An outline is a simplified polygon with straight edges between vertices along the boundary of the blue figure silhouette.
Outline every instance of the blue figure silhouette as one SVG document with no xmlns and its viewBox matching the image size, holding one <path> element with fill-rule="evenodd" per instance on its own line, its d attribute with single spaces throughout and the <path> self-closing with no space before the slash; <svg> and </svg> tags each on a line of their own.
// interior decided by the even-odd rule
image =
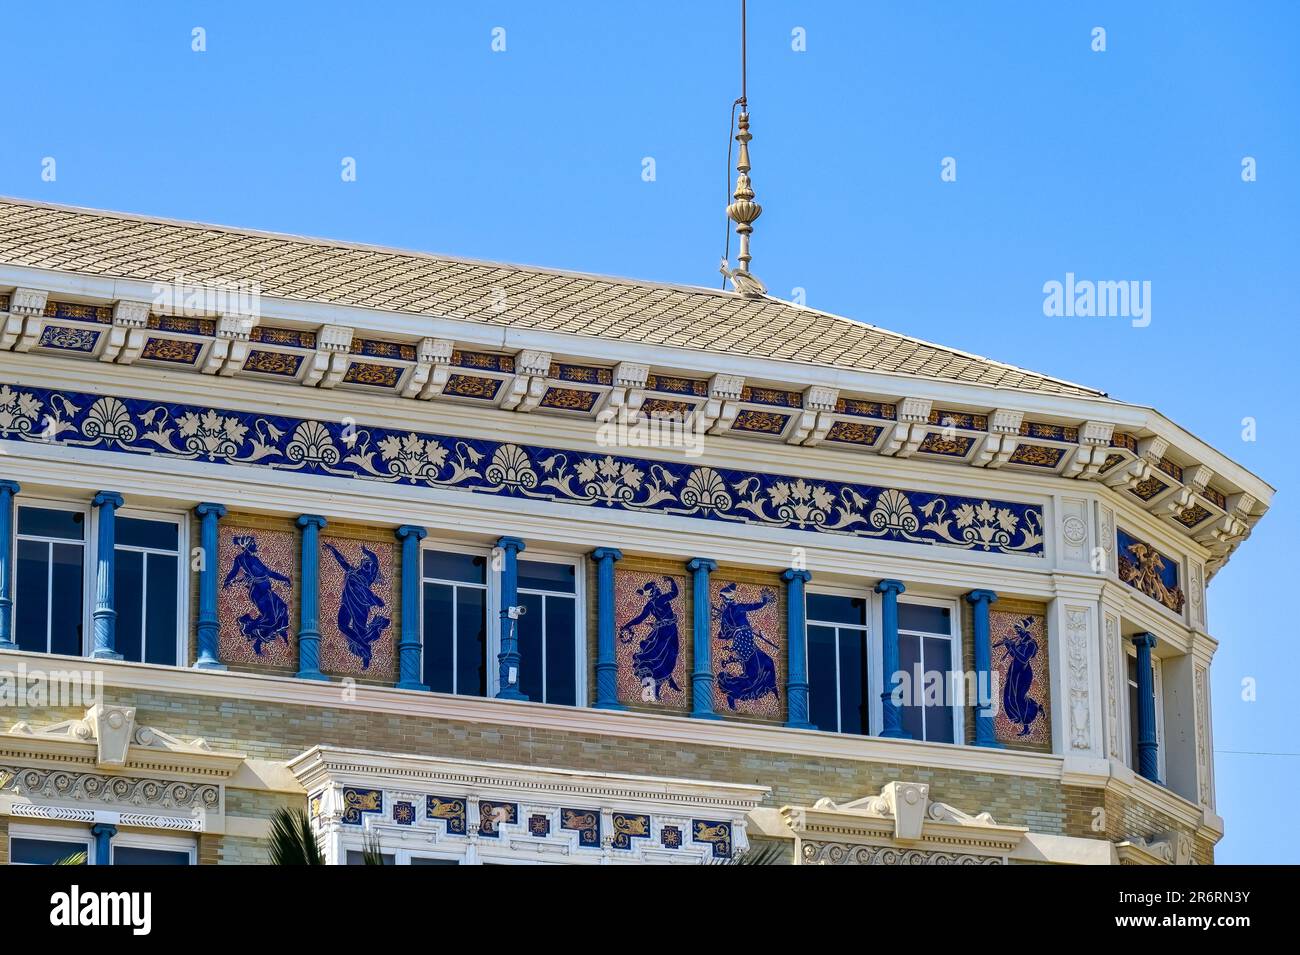
<svg viewBox="0 0 1300 955">
<path fill-rule="evenodd" d="M 1011 658 L 1003 690 L 1003 706 L 1009 720 L 1022 726 L 1019 736 L 1029 735 L 1033 722 L 1042 711 L 1041 705 L 1028 696 L 1033 680 L 1032 660 L 1038 651 L 1038 644 L 1029 628 L 1033 622 L 1033 617 L 1027 617 L 1013 626 L 1017 635 L 999 640 L 993 645 L 1004 648 L 1004 659 Z"/>
<path fill-rule="evenodd" d="M 380 578 L 378 557 L 367 548 L 362 547 L 362 558 L 357 566 L 351 565 L 340 551 L 327 542 L 326 546 L 343 570 L 345 575 L 338 615 L 338 628 L 346 639 L 349 650 L 360 659 L 363 671 L 368 669 L 371 661 L 373 644 L 379 640 L 392 621 L 384 615 L 370 616 L 372 609 L 384 606 L 383 598 L 374 593 L 372 588 Z"/>
<path fill-rule="evenodd" d="M 659 702 L 662 685 L 666 682 L 673 691 L 681 692 L 673 676 L 679 656 L 680 642 L 677 615 L 671 604 L 680 592 L 676 581 L 669 577 L 664 577 L 668 590 L 664 590 L 654 581 L 647 582 L 637 592 L 647 599 L 640 614 L 620 627 L 621 642 L 628 643 L 633 637 L 635 627 L 649 620 L 651 629 L 640 642 L 632 657 L 634 675 L 643 686 L 653 680 L 654 700 Z"/>
<path fill-rule="evenodd" d="M 268 568 L 257 554 L 257 541 L 253 535 L 237 535 L 231 540 L 238 552 L 222 585 L 223 590 L 238 582 L 244 586 L 249 601 L 257 613 L 246 613 L 237 618 L 242 635 L 251 642 L 254 655 L 263 656 L 263 644 L 280 640 L 288 644 L 289 617 L 287 604 L 274 590 L 274 581 L 291 584 L 291 579 Z"/>
<path fill-rule="evenodd" d="M 776 644 L 766 638 L 749 623 L 748 615 L 765 607 L 777 599 L 770 589 L 764 589 L 759 602 L 741 603 L 736 600 L 737 585 L 731 582 L 720 591 L 722 602 L 711 608 L 712 616 L 720 622 L 720 638 L 731 654 L 720 662 L 722 669 L 736 662 L 743 666 L 740 673 L 719 672 L 716 683 L 726 697 L 729 708 L 734 710 L 736 701 L 758 700 L 769 693 L 779 697 L 776 679 L 776 666 L 771 657 L 758 644 L 758 640 L 775 649 L 779 649 Z"/>
</svg>

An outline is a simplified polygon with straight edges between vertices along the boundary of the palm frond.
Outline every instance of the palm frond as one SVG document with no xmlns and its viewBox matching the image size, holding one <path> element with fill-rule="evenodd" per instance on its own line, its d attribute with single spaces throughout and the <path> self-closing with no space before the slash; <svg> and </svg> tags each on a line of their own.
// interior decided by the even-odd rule
<svg viewBox="0 0 1300 955">
<path fill-rule="evenodd" d="M 324 865 L 325 861 L 311 826 L 310 820 L 306 812 L 300 809 L 280 808 L 272 819 L 270 842 L 270 860 L 272 865 Z"/>
<path fill-rule="evenodd" d="M 87 851 L 81 850 L 58 860 L 53 864 L 58 865 L 87 865 Z"/>
</svg>

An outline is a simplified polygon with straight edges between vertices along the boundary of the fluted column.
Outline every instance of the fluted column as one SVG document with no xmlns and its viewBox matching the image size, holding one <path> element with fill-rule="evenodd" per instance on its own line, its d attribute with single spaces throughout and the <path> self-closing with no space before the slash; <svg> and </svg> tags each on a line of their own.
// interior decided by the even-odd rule
<svg viewBox="0 0 1300 955">
<path fill-rule="evenodd" d="M 298 679 L 328 680 L 319 668 L 319 531 L 328 524 L 324 517 L 317 515 L 302 515 L 296 520 L 301 532 L 301 553 L 300 624 L 298 636 L 299 664 Z"/>
<path fill-rule="evenodd" d="M 115 607 L 115 520 L 116 510 L 124 504 L 121 494 L 111 491 L 99 491 L 91 502 L 98 510 L 98 529 L 97 542 L 95 603 L 93 611 L 93 643 L 92 658 L 99 659 L 120 660 L 123 656 L 115 651 L 116 612 Z"/>
<path fill-rule="evenodd" d="M 977 696 L 986 692 L 992 693 L 992 657 L 990 627 L 990 605 L 998 599 L 997 594 L 989 590 L 975 590 L 968 593 L 965 599 L 971 604 L 973 616 L 974 658 L 976 674 Z M 977 699 L 975 701 L 975 745 L 992 748 L 1002 748 L 996 738 L 994 715 L 994 707 L 1001 701 Z"/>
<path fill-rule="evenodd" d="M 596 699 L 594 704 L 596 708 L 621 710 L 626 708 L 617 701 L 617 667 L 615 641 L 615 562 L 622 558 L 621 552 L 614 548 L 601 547 L 593 551 L 590 558 L 597 564 L 597 626 Z"/>
<path fill-rule="evenodd" d="M 10 480 L 0 480 L 0 651 L 19 649 L 13 639 L 12 556 L 14 552 L 14 498 L 21 490 L 20 483 Z"/>
<path fill-rule="evenodd" d="M 893 695 L 900 663 L 897 596 L 905 591 L 903 583 L 897 580 L 881 580 L 874 589 L 882 595 L 882 665 L 883 691 L 881 695 L 883 716 L 881 737 L 907 739 L 911 735 L 903 729 L 901 708 L 894 702 Z"/>
<path fill-rule="evenodd" d="M 705 558 L 694 558 L 686 566 L 693 576 L 693 648 L 694 666 L 692 674 L 692 717 L 704 719 L 719 719 L 713 708 L 714 677 L 711 659 L 710 573 L 717 568 L 716 561 Z"/>
<path fill-rule="evenodd" d="M 1152 660 L 1151 652 L 1157 643 L 1153 634 L 1146 632 L 1132 637 L 1136 650 L 1138 706 L 1138 772 L 1144 779 L 1160 784 L 1159 771 L 1158 742 L 1156 736 L 1156 717 Z"/>
<path fill-rule="evenodd" d="M 786 727 L 809 729 L 815 728 L 809 720 L 809 710 L 807 664 L 807 644 L 805 628 L 805 585 L 811 578 L 810 571 L 797 569 L 788 569 L 781 575 L 786 584 L 787 629 L 787 720 Z"/>
<path fill-rule="evenodd" d="M 527 696 L 518 689 L 521 663 L 517 633 L 518 621 L 517 613 L 512 616 L 518 605 L 517 583 L 518 579 L 517 557 L 526 547 L 524 540 L 513 537 L 501 537 L 496 544 L 502 551 L 500 598 L 501 604 L 500 618 L 499 687 L 497 698 L 517 700 L 526 700 Z M 532 661 L 534 665 L 541 666 L 541 661 Z"/>
<path fill-rule="evenodd" d="M 202 561 L 199 577 L 199 602 L 197 626 L 197 658 L 194 664 L 196 668 L 217 670 L 226 669 L 219 659 L 219 623 L 217 611 L 218 576 L 218 520 L 226 514 L 226 508 L 221 504 L 205 502 L 196 506 L 195 513 L 200 520 L 200 545 Z"/>
<path fill-rule="evenodd" d="M 401 543 L 401 626 L 398 647 L 399 677 L 398 689 L 428 690 L 421 680 L 420 599 L 421 576 L 420 561 L 420 542 L 427 534 L 425 528 L 412 525 L 403 525 L 394 532 Z"/>
</svg>

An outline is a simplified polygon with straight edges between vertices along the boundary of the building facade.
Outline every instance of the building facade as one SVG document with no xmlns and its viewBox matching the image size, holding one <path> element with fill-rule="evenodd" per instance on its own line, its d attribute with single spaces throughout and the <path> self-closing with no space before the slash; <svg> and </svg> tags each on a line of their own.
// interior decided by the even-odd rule
<svg viewBox="0 0 1300 955">
<path fill-rule="evenodd" d="M 0 862 L 47 862 L 81 846 L 93 862 L 265 863 L 271 817 L 281 806 L 306 809 L 330 863 L 356 862 L 369 835 L 395 864 L 717 864 L 770 844 L 789 863 L 1211 863 L 1223 823 L 1215 812 L 1206 585 L 1267 508 L 1272 488 L 1158 413 L 1090 389 L 769 298 L 586 276 L 8 200 L 0 202 L 0 801 Z"/>
</svg>

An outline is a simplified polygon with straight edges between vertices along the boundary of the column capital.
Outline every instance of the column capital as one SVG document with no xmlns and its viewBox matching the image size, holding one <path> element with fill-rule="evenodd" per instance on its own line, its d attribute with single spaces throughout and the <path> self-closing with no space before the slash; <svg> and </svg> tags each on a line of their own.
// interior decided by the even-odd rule
<svg viewBox="0 0 1300 955">
<path fill-rule="evenodd" d="M 1151 632 L 1143 632 L 1134 635 L 1131 639 L 1135 646 L 1140 647 L 1144 647 L 1149 650 L 1154 649 L 1157 643 L 1156 637 Z"/>
<path fill-rule="evenodd" d="M 227 509 L 223 504 L 208 502 L 202 502 L 194 508 L 195 515 L 201 518 L 214 514 L 217 518 L 225 517 Z"/>
<path fill-rule="evenodd" d="M 296 520 L 297 526 L 301 528 L 314 527 L 318 529 L 324 528 L 327 524 L 327 520 L 323 516 L 310 514 L 305 514 L 300 516 Z"/>
<path fill-rule="evenodd" d="M 687 569 L 693 572 L 711 572 L 717 569 L 717 563 L 714 559 L 696 557 L 687 562 Z"/>
<path fill-rule="evenodd" d="M 621 560 L 623 556 L 622 552 L 616 548 L 608 547 L 603 547 L 593 550 L 589 555 L 592 560 L 596 562 L 600 562 L 608 560 L 615 561 Z"/>
<path fill-rule="evenodd" d="M 783 580 L 789 583 L 799 580 L 805 583 L 809 582 L 812 576 L 809 571 L 801 569 L 795 569 L 791 568 L 784 571 L 781 576 Z"/>
<path fill-rule="evenodd" d="M 997 593 L 986 589 L 979 589 L 971 591 L 964 595 L 964 599 L 973 605 L 981 602 L 994 603 L 999 599 Z"/>
<path fill-rule="evenodd" d="M 91 835 L 98 838 L 102 835 L 110 838 L 116 835 L 118 831 L 116 826 L 108 823 L 97 823 L 90 828 Z"/>
<path fill-rule="evenodd" d="M 503 536 L 497 540 L 496 545 L 497 547 L 508 550 L 514 550 L 516 553 L 526 551 L 526 542 L 520 538 L 509 536 Z"/>
<path fill-rule="evenodd" d="M 101 490 L 96 494 L 92 500 L 92 505 L 96 507 L 107 505 L 117 508 L 123 507 L 124 501 L 123 497 L 120 493 L 113 491 Z"/>
<path fill-rule="evenodd" d="M 395 535 L 400 541 L 412 537 L 417 541 L 424 539 L 427 535 L 427 531 L 425 527 L 414 525 L 402 525 L 395 529 Z"/>
<path fill-rule="evenodd" d="M 16 496 L 21 490 L 21 486 L 19 482 L 5 479 L 7 480 L 0 480 L 0 491 L 5 491 Z"/>
<path fill-rule="evenodd" d="M 901 581 L 894 579 L 885 579 L 878 582 L 874 589 L 875 592 L 883 594 L 888 593 L 900 594 L 906 591 L 905 585 Z"/>
</svg>

